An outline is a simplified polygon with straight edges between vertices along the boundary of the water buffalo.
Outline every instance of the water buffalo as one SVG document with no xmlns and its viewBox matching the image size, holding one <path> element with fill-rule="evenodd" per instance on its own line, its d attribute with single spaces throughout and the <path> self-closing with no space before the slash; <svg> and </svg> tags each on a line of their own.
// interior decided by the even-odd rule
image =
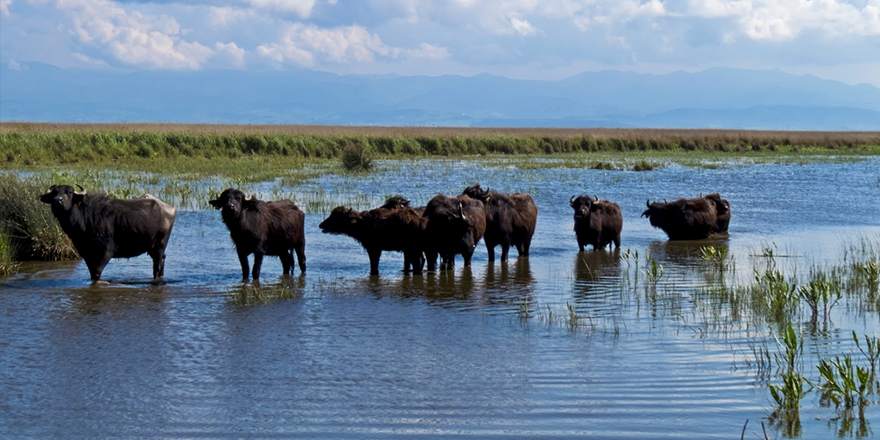
<svg viewBox="0 0 880 440">
<path fill-rule="evenodd" d="M 176 216 L 176 208 L 148 195 L 129 200 L 119 200 L 104 194 L 88 194 L 81 186 L 78 192 L 72 187 L 64 185 L 53 185 L 40 197 L 40 201 L 51 205 L 52 212 L 80 255 L 85 260 L 93 283 L 99 282 L 103 270 L 111 258 L 130 258 L 146 253 L 153 259 L 153 279 L 156 283 L 164 277 L 165 250 Z"/>
<path fill-rule="evenodd" d="M 594 250 L 603 249 L 613 241 L 615 248 L 620 248 L 620 235 L 623 223 L 623 219 L 619 205 L 607 200 L 599 200 L 598 196 L 593 200 L 588 194 L 570 198 L 570 205 L 574 210 L 574 230 L 576 234 L 579 249 L 582 253 L 586 245 L 592 245 Z"/>
<path fill-rule="evenodd" d="M 652 226 L 660 228 L 666 232 L 670 240 L 688 240 L 703 239 L 714 233 L 727 233 L 731 213 L 729 203 L 716 192 L 699 198 L 687 199 L 681 198 L 672 202 L 646 202 L 647 208 L 642 214 L 643 217 L 648 217 Z"/>
<path fill-rule="evenodd" d="M 461 254 L 464 260 L 464 266 L 470 266 L 473 253 L 478 242 L 484 236 L 486 229 L 486 217 L 483 202 L 464 195 L 453 197 L 449 197 L 439 193 L 427 203 L 423 216 L 428 219 L 427 230 L 427 249 L 439 254 L 442 260 L 440 269 L 454 269 L 454 254 Z M 434 270 L 435 263 L 429 255 L 428 262 L 428 270 Z"/>
<path fill-rule="evenodd" d="M 528 256 L 531 240 L 536 228 L 537 214 L 537 208 L 533 199 L 530 195 L 520 193 L 506 194 L 493 190 L 482 190 L 478 184 L 465 188 L 462 194 L 484 202 L 486 221 L 486 230 L 484 238 L 490 263 L 495 260 L 494 248 L 501 244 L 501 261 L 507 261 L 510 246 L 516 246 L 519 256 Z"/>
<path fill-rule="evenodd" d="M 337 206 L 319 226 L 323 233 L 348 235 L 360 243 L 367 252 L 370 259 L 370 275 L 379 275 L 378 266 L 382 251 L 399 251 L 404 253 L 404 268 L 411 266 L 414 274 L 421 274 L 424 261 L 422 256 L 427 220 L 412 208 L 408 207 L 409 201 L 399 196 L 391 197 L 383 206 L 372 210 L 360 212 L 343 206 Z"/>
<path fill-rule="evenodd" d="M 221 211 L 221 217 L 230 232 L 231 239 L 235 245 L 241 267 L 243 281 L 247 281 L 249 272 L 248 255 L 255 254 L 252 274 L 253 280 L 258 281 L 264 255 L 279 256 L 282 264 L 284 276 L 291 274 L 294 261 L 293 252 L 295 251 L 301 272 L 305 274 L 306 268 L 304 225 L 304 214 L 291 200 L 284 200 L 268 202 L 259 200 L 254 196 L 246 197 L 242 191 L 230 187 L 218 195 L 216 199 L 208 201 L 210 205 Z"/>
</svg>

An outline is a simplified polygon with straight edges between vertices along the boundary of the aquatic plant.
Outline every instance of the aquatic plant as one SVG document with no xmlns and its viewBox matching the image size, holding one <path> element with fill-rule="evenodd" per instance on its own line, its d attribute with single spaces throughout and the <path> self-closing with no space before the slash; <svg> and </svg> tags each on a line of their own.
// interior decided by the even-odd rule
<svg viewBox="0 0 880 440">
<path fill-rule="evenodd" d="M 806 387 L 813 387 L 812 383 L 803 375 L 803 339 L 798 334 L 790 323 L 781 332 L 780 337 L 775 339 L 781 352 L 775 354 L 776 364 L 780 371 L 779 376 L 780 384 L 770 383 L 769 388 L 772 397 L 776 405 L 776 409 L 771 416 L 771 421 L 779 422 L 786 434 L 795 437 L 799 434 L 801 428 L 799 414 L 800 402 L 806 393 Z"/>
<path fill-rule="evenodd" d="M 15 259 L 17 252 L 14 248 L 9 237 L 4 231 L 0 230 L 0 277 L 4 277 L 15 273 L 20 265 Z"/>
<path fill-rule="evenodd" d="M 832 307 L 840 301 L 842 295 L 840 277 L 834 276 L 834 272 L 829 276 L 824 272 L 817 270 L 813 270 L 812 279 L 808 284 L 799 286 L 798 291 L 799 296 L 808 304 L 812 311 L 811 319 L 816 322 L 820 308 L 823 313 L 823 321 L 827 322 L 829 313 Z"/>
<path fill-rule="evenodd" d="M 872 381 L 869 369 L 865 367 L 854 365 L 849 354 L 820 360 L 818 369 L 822 382 L 819 386 L 823 399 L 827 399 L 834 403 L 836 408 L 842 406 L 847 410 L 857 407 L 862 408 L 869 404 L 868 395 L 870 385 Z"/>
<path fill-rule="evenodd" d="M 300 295 L 302 286 L 302 276 L 295 280 L 293 279 L 287 280 L 280 283 L 264 286 L 257 282 L 250 284 L 245 284 L 226 291 L 225 295 L 231 304 L 242 306 L 251 306 L 269 303 L 276 300 L 289 300 Z"/>
<path fill-rule="evenodd" d="M 728 257 L 728 249 L 726 245 L 721 245 L 717 247 L 709 245 L 711 246 L 705 246 L 700 248 L 700 255 L 703 260 L 712 263 L 716 270 L 723 271 L 726 269 L 727 265 L 726 261 Z"/>
<path fill-rule="evenodd" d="M 663 265 L 656 260 L 652 255 L 648 255 L 646 262 L 646 266 L 644 270 L 648 282 L 650 286 L 655 287 L 660 280 L 663 276 L 665 272 Z"/>
<path fill-rule="evenodd" d="M 350 143 L 345 148 L 342 157 L 342 165 L 345 170 L 352 172 L 365 172 L 370 171 L 373 167 L 373 163 L 372 156 L 368 147 L 361 143 Z"/>
<path fill-rule="evenodd" d="M 27 260 L 61 260 L 78 258 L 78 255 L 66 235 L 61 229 L 48 206 L 39 201 L 39 197 L 49 185 L 37 179 L 24 180 L 14 173 L 2 173 L 0 177 L 0 231 L 8 242 L 7 252 L 14 252 L 13 259 L 18 261 Z"/>
</svg>

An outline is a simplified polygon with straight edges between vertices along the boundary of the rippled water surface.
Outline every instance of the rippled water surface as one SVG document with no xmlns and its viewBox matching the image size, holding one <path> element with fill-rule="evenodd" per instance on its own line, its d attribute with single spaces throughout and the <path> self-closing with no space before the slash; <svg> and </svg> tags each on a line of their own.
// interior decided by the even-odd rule
<svg viewBox="0 0 880 440">
<path fill-rule="evenodd" d="M 21 273 L 2 281 L 0 300 L 0 438 L 198 437 L 407 438 L 739 438 L 747 419 L 746 438 L 754 438 L 763 419 L 771 437 L 784 437 L 782 427 L 767 420 L 774 407 L 766 384 L 778 379 L 759 365 L 755 349 L 776 353 L 775 324 L 713 292 L 718 288 L 749 283 L 772 249 L 778 266 L 791 276 L 805 277 L 811 267 L 840 264 L 851 247 L 880 238 L 880 160 L 852 162 L 749 165 L 735 162 L 712 168 L 671 165 L 648 172 L 553 168 L 526 170 L 503 164 L 427 161 L 382 164 L 385 170 L 362 178 L 329 176 L 288 189 L 299 194 L 319 192 L 380 204 L 385 196 L 399 193 L 422 205 L 437 192 L 456 193 L 475 181 L 503 191 L 532 193 L 540 211 L 531 257 L 487 264 L 484 244 L 479 245 L 472 267 L 420 276 L 403 275 L 401 254 L 384 253 L 378 277 L 370 277 L 367 254 L 349 237 L 322 235 L 317 226 L 325 215 L 311 212 L 306 217 L 308 274 L 283 279 L 277 257 L 264 261 L 262 292 L 281 293 L 282 298 L 241 300 L 255 290 L 241 284 L 237 258 L 216 210 L 180 211 L 169 245 L 165 286 L 148 285 L 152 265 L 148 257 L 111 261 L 103 276 L 110 284 L 91 287 L 84 262 L 25 264 Z M 640 216 L 646 198 L 663 200 L 718 191 L 731 202 L 730 236 L 701 242 L 671 243 Z M 850 334 L 880 333 L 877 309 L 847 298 L 832 309 L 830 321 L 810 326 L 808 313 L 799 315 L 794 324 L 805 331 L 807 360 L 854 352 Z M 619 202 L 625 215 L 622 250 L 577 253 L 568 198 L 584 192 Z M 802 401 L 800 438 L 871 436 L 880 425 L 879 404 L 867 407 L 862 430 L 845 428 L 833 407 L 821 406 L 815 392 Z M 701 246 L 727 246 L 732 257 L 721 273 L 699 256 Z M 654 281 L 647 271 L 649 258 L 663 267 L 663 275 Z"/>
</svg>

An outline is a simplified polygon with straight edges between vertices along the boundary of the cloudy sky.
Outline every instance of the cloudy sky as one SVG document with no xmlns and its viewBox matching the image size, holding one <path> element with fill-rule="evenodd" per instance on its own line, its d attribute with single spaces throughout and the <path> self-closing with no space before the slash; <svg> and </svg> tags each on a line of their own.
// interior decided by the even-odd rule
<svg viewBox="0 0 880 440">
<path fill-rule="evenodd" d="M 663 74 L 674 70 L 697 71 L 716 66 L 756 69 L 778 69 L 797 74 L 807 73 L 852 84 L 867 82 L 880 87 L 880 0 L 321 0 L 179 0 L 161 1 L 61 0 L 0 0 L 0 62 L 14 68 L 24 68 L 27 62 L 37 61 L 67 68 L 134 70 L 143 69 L 201 70 L 220 69 L 267 70 L 311 69 L 338 73 L 459 75 L 474 75 L 486 72 L 513 78 L 556 79 L 587 71 L 611 69 Z"/>
</svg>

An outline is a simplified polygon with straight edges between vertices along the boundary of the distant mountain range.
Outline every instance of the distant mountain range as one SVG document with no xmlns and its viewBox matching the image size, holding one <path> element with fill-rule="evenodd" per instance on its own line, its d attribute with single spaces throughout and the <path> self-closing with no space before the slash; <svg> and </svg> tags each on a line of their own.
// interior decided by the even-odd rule
<svg viewBox="0 0 880 440">
<path fill-rule="evenodd" d="M 853 86 L 808 75 L 793 75 L 777 70 L 764 71 L 716 68 L 696 73 L 678 72 L 656 75 L 617 71 L 590 72 L 555 81 L 518 80 L 485 74 L 471 77 L 453 76 L 340 75 L 310 71 L 250 71 L 212 70 L 195 72 L 74 70 L 33 63 L 14 69 L 0 65 L 0 121 L 87 122 L 146 122 L 424 126 L 717 128 L 791 130 L 880 130 L 880 88 L 865 84 Z"/>
</svg>

